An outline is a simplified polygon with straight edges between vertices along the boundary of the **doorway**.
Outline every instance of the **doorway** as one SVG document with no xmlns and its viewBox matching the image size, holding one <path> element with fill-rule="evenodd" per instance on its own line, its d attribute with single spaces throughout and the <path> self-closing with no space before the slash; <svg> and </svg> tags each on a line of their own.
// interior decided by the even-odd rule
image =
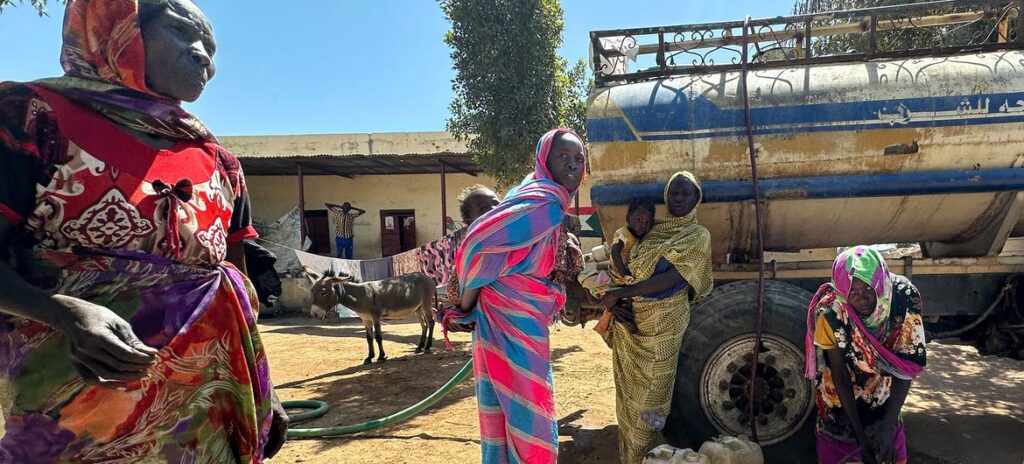
<svg viewBox="0 0 1024 464">
<path fill-rule="evenodd" d="M 331 233 L 327 210 L 306 210 L 304 215 L 307 231 L 307 236 L 311 243 L 311 247 L 307 252 L 320 255 L 331 255 Z"/>
<path fill-rule="evenodd" d="M 383 210 L 380 212 L 381 224 L 381 237 L 382 257 L 388 257 L 416 248 L 415 210 Z"/>
</svg>

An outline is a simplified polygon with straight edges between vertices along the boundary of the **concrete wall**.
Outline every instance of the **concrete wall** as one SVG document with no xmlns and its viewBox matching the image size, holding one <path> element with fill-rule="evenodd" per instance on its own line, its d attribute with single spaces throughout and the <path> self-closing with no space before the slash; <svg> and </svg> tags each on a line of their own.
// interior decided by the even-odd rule
<svg viewBox="0 0 1024 464">
<path fill-rule="evenodd" d="M 335 176 L 305 176 L 305 201 L 307 210 L 325 209 L 324 203 L 329 202 L 340 204 L 347 201 L 356 206 L 364 209 L 368 212 L 356 220 L 354 253 L 357 260 L 381 257 L 380 210 L 415 209 L 417 244 L 422 245 L 442 236 L 440 197 L 440 174 L 356 176 L 353 180 Z M 252 202 L 254 219 L 261 222 L 273 222 L 298 204 L 298 185 L 296 176 L 253 176 L 246 179 Z M 492 186 L 496 183 L 484 175 L 475 177 L 461 173 L 446 175 L 447 193 L 447 214 L 458 222 L 460 218 L 456 197 L 466 187 L 476 184 Z M 580 207 L 589 206 L 589 184 L 581 188 Z M 600 240 L 590 239 L 583 242 L 585 250 L 598 244 Z"/>
<path fill-rule="evenodd" d="M 358 154 L 362 155 L 385 154 L 467 153 L 466 143 L 457 141 L 448 132 L 399 132 L 395 133 L 316 134 L 304 135 L 231 136 L 219 138 L 220 142 L 233 153 L 239 156 L 250 157 L 304 156 L 327 154 L 337 156 Z"/>
<path fill-rule="evenodd" d="M 355 221 L 354 258 L 361 259 L 381 257 L 380 210 L 410 209 L 415 210 L 417 244 L 423 244 L 434 240 L 442 235 L 440 198 L 440 175 L 415 175 L 357 176 L 352 180 L 335 176 L 305 176 L 305 199 L 307 211 L 327 209 L 323 204 L 328 202 L 340 204 L 346 201 L 368 212 Z M 247 179 L 255 220 L 263 222 L 272 222 L 290 210 L 298 204 L 298 185 L 296 176 L 254 176 Z M 447 190 L 447 214 L 456 220 L 460 220 L 456 198 L 465 187 L 476 184 L 493 185 L 493 181 L 483 176 L 474 177 L 466 174 L 448 174 L 446 178 Z"/>
</svg>

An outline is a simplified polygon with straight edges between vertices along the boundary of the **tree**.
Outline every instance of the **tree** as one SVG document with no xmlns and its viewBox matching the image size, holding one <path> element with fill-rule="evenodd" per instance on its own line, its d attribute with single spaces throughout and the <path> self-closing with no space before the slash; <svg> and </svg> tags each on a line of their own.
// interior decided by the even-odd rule
<svg viewBox="0 0 1024 464">
<path fill-rule="evenodd" d="M 991 18 L 970 23 L 931 27 L 910 27 L 878 32 L 877 41 L 879 51 L 890 51 L 950 45 L 967 45 L 994 41 L 998 39 L 994 32 L 997 21 Z M 797 0 L 794 5 L 794 14 L 805 14 L 925 2 L 931 0 Z M 815 37 L 810 48 L 815 56 L 832 55 L 870 51 L 869 36 L 865 34 L 846 34 L 848 35 Z M 943 10 L 914 13 L 914 17 L 924 16 L 932 14 L 947 14 L 955 11 L 947 8 Z M 974 11 L 977 7 L 956 8 L 955 12 Z M 814 22 L 815 27 L 826 26 L 829 22 Z"/>
<path fill-rule="evenodd" d="M 516 183 L 533 168 L 532 153 L 538 137 L 553 127 L 567 126 L 581 132 L 585 120 L 586 64 L 581 60 L 571 67 L 556 53 L 562 42 L 563 12 L 558 0 L 438 0 L 452 27 L 443 40 L 452 48 L 451 57 L 458 76 L 453 80 L 454 95 L 447 127 L 457 139 L 466 141 L 482 169 L 504 186 Z"/>
<path fill-rule="evenodd" d="M 560 100 L 565 112 L 565 126 L 571 128 L 581 136 L 585 138 L 586 134 L 586 120 L 587 100 L 590 92 L 594 87 L 593 79 L 589 77 L 589 69 L 585 60 L 579 59 L 571 68 L 567 68 L 561 77 L 562 85 L 566 86 L 567 92 Z"/>
<path fill-rule="evenodd" d="M 48 0 L 30 0 L 31 6 L 36 9 L 36 10 L 41 17 L 47 15 L 46 7 L 49 2 Z M 0 0 L 0 12 L 1 14 L 4 8 L 15 3 L 15 0 Z M 18 0 L 18 4 L 25 4 L 24 0 Z M 65 3 L 65 0 L 56 0 L 60 3 Z"/>
</svg>

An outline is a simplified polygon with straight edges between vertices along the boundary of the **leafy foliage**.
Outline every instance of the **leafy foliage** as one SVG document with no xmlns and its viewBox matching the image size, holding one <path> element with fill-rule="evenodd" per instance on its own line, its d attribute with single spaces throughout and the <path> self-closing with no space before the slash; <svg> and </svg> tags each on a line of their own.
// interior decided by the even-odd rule
<svg viewBox="0 0 1024 464">
<path fill-rule="evenodd" d="M 47 15 L 46 5 L 50 2 L 47 0 L 30 0 L 28 1 L 41 17 Z M 0 0 L 0 12 L 1 14 L 6 6 L 15 5 L 15 0 Z M 17 0 L 17 4 L 24 4 L 25 0 Z M 60 3 L 65 3 L 65 0 L 54 0 Z"/>
<path fill-rule="evenodd" d="M 564 109 L 564 126 L 571 128 L 581 136 L 586 138 L 586 112 L 588 95 L 594 87 L 593 79 L 589 77 L 589 69 L 585 60 L 580 59 L 571 67 L 567 67 L 560 79 L 563 86 L 567 87 L 567 92 L 560 100 L 561 104 Z"/>
<path fill-rule="evenodd" d="M 996 41 L 995 20 L 984 20 L 971 23 L 936 27 L 906 27 L 893 30 L 878 32 L 877 47 L 879 51 L 887 51 L 928 48 L 946 45 L 964 45 Z M 925 2 L 931 0 L 797 0 L 794 5 L 794 14 L 805 14 L 843 10 L 848 10 Z M 850 34 L 837 36 L 815 37 L 810 48 L 815 56 L 868 52 L 870 47 L 868 34 Z M 944 10 L 917 13 L 913 16 L 952 13 L 948 8 Z M 827 21 L 813 23 L 815 27 L 829 25 Z M 959 12 L 972 10 L 976 8 L 968 7 L 955 10 Z"/>
<path fill-rule="evenodd" d="M 459 140 L 466 140 L 482 169 L 505 187 L 515 183 L 532 170 L 534 144 L 543 133 L 554 127 L 567 126 L 582 132 L 585 120 L 585 101 L 588 88 L 586 63 L 581 60 L 571 66 L 556 52 L 562 43 L 563 11 L 558 0 L 439 0 L 440 7 L 452 25 L 445 37 L 457 75 L 453 82 L 454 95 L 447 127 Z"/>
</svg>

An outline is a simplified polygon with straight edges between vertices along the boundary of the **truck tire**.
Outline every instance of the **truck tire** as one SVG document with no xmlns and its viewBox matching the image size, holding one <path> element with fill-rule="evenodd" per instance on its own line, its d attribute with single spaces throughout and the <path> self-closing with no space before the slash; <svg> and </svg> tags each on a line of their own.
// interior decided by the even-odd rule
<svg viewBox="0 0 1024 464">
<path fill-rule="evenodd" d="M 743 281 L 728 284 L 718 288 L 703 302 L 694 308 L 691 321 L 682 341 L 671 410 L 663 434 L 672 446 L 697 448 L 705 441 L 719 435 L 750 435 L 747 414 L 748 401 L 746 387 L 756 328 L 758 286 L 756 282 Z M 766 281 L 762 350 L 759 359 L 756 391 L 759 440 L 768 463 L 799 463 L 814 462 L 814 403 L 811 383 L 804 378 L 803 344 L 806 328 L 806 313 L 811 294 L 801 288 L 778 281 Z"/>
</svg>

